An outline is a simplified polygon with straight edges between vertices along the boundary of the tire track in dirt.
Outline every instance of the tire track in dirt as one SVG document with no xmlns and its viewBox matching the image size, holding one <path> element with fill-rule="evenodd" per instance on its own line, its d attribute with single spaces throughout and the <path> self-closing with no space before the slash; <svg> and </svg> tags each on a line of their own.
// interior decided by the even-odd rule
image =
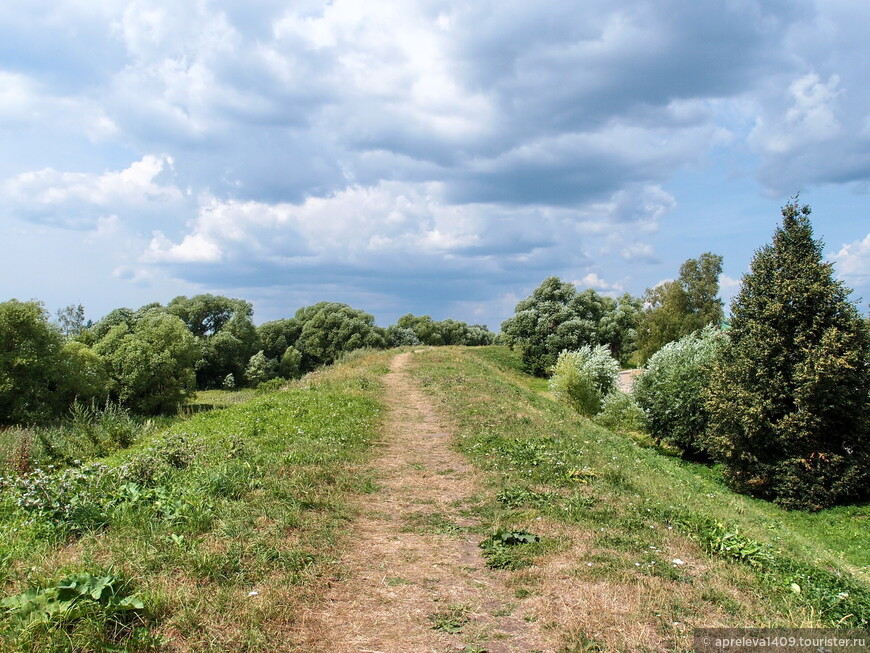
<svg viewBox="0 0 870 653">
<path fill-rule="evenodd" d="M 345 556 L 340 561 L 341 579 L 333 581 L 321 606 L 304 615 L 298 640 L 301 650 L 337 653 L 383 653 L 479 650 L 501 653 L 555 650 L 531 613 L 505 584 L 506 573 L 487 569 L 478 546 L 481 536 L 467 531 L 475 522 L 462 514 L 481 490 L 473 469 L 451 446 L 453 435 L 406 370 L 413 354 L 405 353 L 393 358 L 389 374 L 385 376 L 387 414 L 382 435 L 381 454 L 374 462 L 380 490 L 360 500 L 361 515 L 352 527 Z M 434 629 L 436 615 L 452 610 L 468 619 L 456 634 Z"/>
</svg>

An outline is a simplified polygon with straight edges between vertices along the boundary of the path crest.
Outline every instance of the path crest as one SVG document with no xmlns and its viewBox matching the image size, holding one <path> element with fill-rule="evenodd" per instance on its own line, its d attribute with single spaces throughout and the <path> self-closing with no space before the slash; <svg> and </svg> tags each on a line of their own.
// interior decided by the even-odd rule
<svg viewBox="0 0 870 653">
<path fill-rule="evenodd" d="M 503 653 L 554 650 L 539 628 L 536 616 L 514 596 L 514 591 L 506 585 L 507 573 L 486 568 L 478 545 L 481 535 L 466 530 L 477 523 L 465 513 L 483 487 L 477 481 L 478 472 L 452 447 L 453 432 L 408 372 L 412 353 L 395 355 L 385 378 L 387 417 L 384 424 L 379 454 L 373 463 L 380 490 L 360 499 L 360 514 L 347 541 L 346 553 L 340 561 L 341 577 L 331 584 L 323 604 L 305 616 L 300 639 L 303 650 L 337 653 L 386 653 L 463 651 L 468 646 L 478 646 L 491 653 Z M 437 615 L 461 605 L 468 620 L 457 634 L 433 629 Z"/>
</svg>

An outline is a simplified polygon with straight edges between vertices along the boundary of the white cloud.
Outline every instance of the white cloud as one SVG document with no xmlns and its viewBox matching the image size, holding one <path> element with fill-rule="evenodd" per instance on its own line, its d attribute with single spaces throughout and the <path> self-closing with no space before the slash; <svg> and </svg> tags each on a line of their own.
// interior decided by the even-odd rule
<svg viewBox="0 0 870 653">
<path fill-rule="evenodd" d="M 844 244 L 840 250 L 830 258 L 836 265 L 836 272 L 850 283 L 860 284 L 864 285 L 870 278 L 870 233 L 862 240 Z"/>
<path fill-rule="evenodd" d="M 724 303 L 726 310 L 730 304 L 732 299 L 740 291 L 742 280 L 731 277 L 726 274 L 721 274 L 719 278 L 719 296 Z"/>
<path fill-rule="evenodd" d="M 840 76 L 832 74 L 824 84 L 816 73 L 810 73 L 793 81 L 788 88 L 791 99 L 791 103 L 784 115 L 769 117 L 759 116 L 749 141 L 762 150 L 777 155 L 786 155 L 809 144 L 827 141 L 838 137 L 844 132 L 837 115 L 837 99 L 843 92 L 840 87 Z"/>
<path fill-rule="evenodd" d="M 184 200 L 184 193 L 174 185 L 160 182 L 159 176 L 172 168 L 172 157 L 147 155 L 124 170 L 106 172 L 102 174 L 62 172 L 50 168 L 33 172 L 22 173 L 0 183 L 0 194 L 5 204 L 25 219 L 76 228 L 89 228 L 99 225 L 101 219 L 126 213 L 144 213 L 178 207 Z"/>
<path fill-rule="evenodd" d="M 617 294 L 625 291 L 623 283 L 617 282 L 608 282 L 601 278 L 596 272 L 590 272 L 581 279 L 571 282 L 575 285 L 582 288 L 592 288 L 598 290 L 603 291 L 607 294 Z"/>
</svg>

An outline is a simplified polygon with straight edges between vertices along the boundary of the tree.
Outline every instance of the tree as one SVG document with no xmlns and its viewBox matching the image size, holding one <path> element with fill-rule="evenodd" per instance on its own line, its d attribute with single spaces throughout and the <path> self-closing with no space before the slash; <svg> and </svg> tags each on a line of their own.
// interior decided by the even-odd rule
<svg viewBox="0 0 870 653">
<path fill-rule="evenodd" d="M 69 341 L 64 344 L 61 350 L 58 364 L 59 378 L 57 386 L 58 397 L 62 406 L 68 406 L 77 401 L 84 403 L 94 402 L 101 403 L 108 398 L 108 376 L 105 362 L 93 349 L 78 341 Z"/>
<path fill-rule="evenodd" d="M 772 243 L 757 251 L 738 295 L 732 303 L 729 343 L 715 364 L 706 400 L 711 416 L 708 442 L 716 458 L 724 463 L 726 479 L 736 490 L 774 501 L 786 507 L 816 509 L 851 500 L 866 498 L 870 489 L 870 438 L 868 434 L 868 391 L 870 387 L 870 336 L 854 305 L 848 301 L 849 290 L 833 277 L 832 265 L 822 260 L 822 243 L 813 238 L 809 206 L 799 207 L 795 200 L 782 208 L 783 224 L 775 230 Z"/>
<path fill-rule="evenodd" d="M 303 356 L 303 370 L 310 370 L 317 366 L 331 364 L 339 354 L 366 347 L 385 348 L 386 344 L 384 330 L 374 326 L 374 316 L 341 303 L 321 302 L 312 306 L 299 309 L 294 317 L 303 325 L 296 346 Z"/>
<path fill-rule="evenodd" d="M 294 347 L 290 346 L 286 350 L 281 358 L 278 370 L 281 377 L 288 379 L 292 379 L 299 378 L 302 374 L 302 354 Z"/>
<path fill-rule="evenodd" d="M 643 363 L 666 344 L 698 330 L 711 323 L 718 324 L 723 318 L 722 301 L 718 299 L 719 285 L 718 279 L 722 268 L 722 257 L 708 252 L 703 254 L 697 259 L 689 259 L 681 265 L 679 279 L 668 281 L 647 290 L 643 300 L 647 308 L 640 315 L 637 334 L 637 349 L 636 362 Z"/>
<path fill-rule="evenodd" d="M 85 310 L 82 304 L 70 305 L 58 310 L 56 314 L 57 318 L 56 323 L 59 331 L 67 338 L 75 338 L 82 334 L 84 330 L 92 326 L 91 321 L 85 319 Z"/>
<path fill-rule="evenodd" d="M 253 309 L 251 304 L 245 300 L 207 294 L 200 294 L 192 297 L 178 296 L 167 305 L 165 311 L 180 318 L 199 342 L 201 354 L 196 366 L 197 388 L 221 388 L 227 374 L 233 374 L 234 379 L 242 379 L 250 356 L 261 348 L 257 329 L 253 323 Z"/>
<path fill-rule="evenodd" d="M 266 357 L 270 359 L 280 360 L 287 348 L 294 345 L 298 339 L 301 332 L 301 325 L 295 318 L 289 318 L 265 322 L 256 328 L 257 337 Z"/>
<path fill-rule="evenodd" d="M 562 281 L 556 277 L 548 277 L 530 296 L 517 304 L 514 316 L 502 323 L 502 332 L 509 346 L 521 348 L 524 365 L 529 372 L 539 376 L 547 375 L 562 350 L 576 350 L 585 345 L 606 345 L 624 361 L 632 351 L 634 335 L 634 323 L 637 313 L 637 302 L 627 295 L 618 301 L 601 295 L 590 288 L 579 293 L 573 284 Z"/>
<path fill-rule="evenodd" d="M 385 334 L 389 348 L 390 347 L 414 346 L 422 344 L 412 328 L 395 325 L 388 326 Z"/>
<path fill-rule="evenodd" d="M 236 317 L 246 318 L 250 321 L 253 315 L 253 306 L 247 301 L 208 294 L 201 294 L 188 298 L 184 296 L 179 296 L 173 299 L 167 306 L 167 311 L 181 318 L 195 336 L 202 337 L 216 334 L 231 320 Z"/>
<path fill-rule="evenodd" d="M 48 316 L 41 302 L 23 302 L 13 299 L 0 304 L 0 423 L 9 424 L 43 419 L 52 415 L 58 408 L 55 395 L 59 374 L 58 366 L 62 341 L 59 331 L 49 323 Z"/>
<path fill-rule="evenodd" d="M 165 413 L 173 411 L 195 388 L 194 366 L 200 355 L 200 349 L 195 338 L 181 319 L 162 311 L 150 311 L 133 324 L 132 328 L 123 322 L 115 326 L 93 348 L 106 362 L 109 379 L 109 389 L 113 397 L 136 412 L 147 414 Z"/>
<path fill-rule="evenodd" d="M 429 315 L 415 316 L 409 313 L 399 318 L 396 324 L 388 328 L 387 333 L 388 340 L 392 346 L 399 346 L 403 344 L 422 344 L 432 346 L 456 345 L 475 346 L 491 344 L 495 341 L 495 334 L 491 333 L 485 325 L 473 325 L 469 326 L 466 322 L 449 319 L 438 321 L 433 320 Z"/>
</svg>

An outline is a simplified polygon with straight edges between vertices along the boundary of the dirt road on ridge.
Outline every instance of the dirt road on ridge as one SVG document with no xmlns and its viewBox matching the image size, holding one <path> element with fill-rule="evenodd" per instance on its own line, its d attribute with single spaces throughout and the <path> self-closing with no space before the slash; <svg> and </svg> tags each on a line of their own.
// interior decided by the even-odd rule
<svg viewBox="0 0 870 653">
<path fill-rule="evenodd" d="M 373 464 L 378 476 L 379 491 L 361 498 L 361 515 L 352 527 L 345 556 L 340 562 L 343 577 L 332 584 L 322 605 L 305 616 L 299 639 L 303 650 L 336 653 L 411 653 L 485 650 L 491 653 L 554 651 L 553 646 L 541 631 L 535 616 L 514 597 L 514 591 L 504 584 L 505 574 L 486 568 L 477 542 L 483 537 L 466 529 L 476 523 L 463 514 L 481 488 L 475 480 L 476 472 L 451 446 L 453 434 L 406 370 L 413 354 L 405 353 L 393 358 L 390 372 L 384 379 L 388 412 L 382 435 L 381 452 Z M 449 630 L 461 629 L 452 633 L 433 627 L 440 623 Z"/>
</svg>

